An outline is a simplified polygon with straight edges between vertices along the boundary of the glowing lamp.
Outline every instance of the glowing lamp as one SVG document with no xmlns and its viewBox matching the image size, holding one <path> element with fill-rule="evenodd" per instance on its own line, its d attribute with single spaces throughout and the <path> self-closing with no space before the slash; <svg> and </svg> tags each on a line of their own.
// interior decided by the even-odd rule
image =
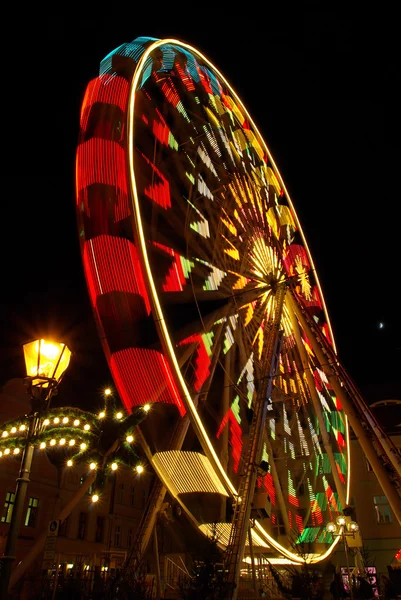
<svg viewBox="0 0 401 600">
<path fill-rule="evenodd" d="M 111 390 L 108 388 L 107 387 L 104 391 L 105 396 L 107 396 L 111 395 Z"/>
<path fill-rule="evenodd" d="M 99 413 L 99 419 L 103 419 L 105 416 L 105 412 L 103 411 Z"/>
<path fill-rule="evenodd" d="M 54 343 L 42 339 L 27 343 L 23 347 L 27 375 L 32 381 L 32 386 L 48 387 L 51 381 L 56 382 L 60 381 L 70 362 L 71 352 L 65 344 L 61 343 Z"/>
<path fill-rule="evenodd" d="M 15 456 L 17 454 L 19 454 L 20 450 L 19 448 L 15 448 L 14 451 Z"/>
<path fill-rule="evenodd" d="M 359 526 L 356 522 L 352 521 L 351 520 L 348 524 L 348 530 L 352 532 L 356 532 L 359 531 Z"/>
<path fill-rule="evenodd" d="M 132 435 L 128 435 L 126 438 L 126 440 L 128 443 L 132 443 L 134 439 Z"/>
<path fill-rule="evenodd" d="M 326 530 L 331 533 L 333 533 L 335 532 L 337 528 L 335 523 L 333 522 L 328 522 L 326 526 Z"/>
<path fill-rule="evenodd" d="M 339 527 L 344 526 L 346 523 L 346 517 L 343 515 L 338 515 L 336 518 L 336 522 Z"/>
<path fill-rule="evenodd" d="M 19 428 L 19 431 L 25 431 L 26 427 L 25 425 L 21 425 Z"/>
<path fill-rule="evenodd" d="M 16 427 L 12 427 L 11 429 L 11 433 L 16 433 L 17 430 Z"/>
<path fill-rule="evenodd" d="M 85 431 L 89 431 L 90 430 L 90 426 L 89 424 L 85 424 L 84 429 Z"/>
<path fill-rule="evenodd" d="M 143 409 L 146 413 L 147 412 L 150 410 L 151 406 L 150 404 L 145 404 L 147 405 L 144 405 Z"/>
<path fill-rule="evenodd" d="M 73 462 L 70 458 L 67 462 L 67 466 L 70 467 L 73 465 Z"/>
<path fill-rule="evenodd" d="M 69 422 L 69 418 L 68 417 L 64 417 L 62 421 L 64 423 L 62 424 L 67 424 Z"/>
<path fill-rule="evenodd" d="M 75 425 L 73 426 L 78 426 L 80 424 L 80 420 L 79 419 L 75 419 L 73 423 Z"/>
<path fill-rule="evenodd" d="M 142 473 L 144 469 L 143 466 L 139 465 L 137 465 L 136 470 L 138 474 L 141 474 Z"/>
<path fill-rule="evenodd" d="M 91 464 L 90 462 L 90 466 L 89 464 L 91 470 L 95 470 L 97 466 L 96 463 L 92 462 Z"/>
<path fill-rule="evenodd" d="M 122 419 L 123 415 L 123 413 L 121 412 L 117 412 L 116 414 L 116 418 L 118 419 Z"/>
<path fill-rule="evenodd" d="M 118 467 L 117 463 L 112 463 L 111 468 L 113 471 L 116 471 Z"/>
<path fill-rule="evenodd" d="M 92 502 L 94 503 L 98 502 L 99 498 L 100 497 L 96 494 L 92 495 Z"/>
</svg>

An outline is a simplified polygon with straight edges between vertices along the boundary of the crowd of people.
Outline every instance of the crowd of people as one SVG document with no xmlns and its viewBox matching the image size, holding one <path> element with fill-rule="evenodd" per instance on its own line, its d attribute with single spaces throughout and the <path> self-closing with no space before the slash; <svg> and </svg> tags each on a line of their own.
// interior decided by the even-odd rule
<svg viewBox="0 0 401 600">
<path fill-rule="evenodd" d="M 368 579 L 362 576 L 355 577 L 353 583 L 352 596 L 353 600 L 375 600 L 379 594 L 382 600 L 396 600 L 398 593 L 396 586 L 387 576 L 383 575 L 382 574 L 380 582 L 382 587 L 377 591 Z M 335 571 L 330 587 L 331 600 L 345 600 L 351 597 L 350 591 L 348 587 L 344 585 L 343 579 L 341 574 Z"/>
</svg>

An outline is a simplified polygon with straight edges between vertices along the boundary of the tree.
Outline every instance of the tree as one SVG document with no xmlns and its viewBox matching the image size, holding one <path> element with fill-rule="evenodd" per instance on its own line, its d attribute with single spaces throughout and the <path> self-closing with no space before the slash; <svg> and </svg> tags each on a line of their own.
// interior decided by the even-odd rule
<svg viewBox="0 0 401 600">
<path fill-rule="evenodd" d="M 138 407 L 129 415 L 117 407 L 113 398 L 109 398 L 110 393 L 105 395 L 105 407 L 97 414 L 72 407 L 62 407 L 48 410 L 43 412 L 40 428 L 35 437 L 34 441 L 36 448 L 46 452 L 51 462 L 59 468 L 62 463 L 70 468 L 77 463 L 85 463 L 89 465 L 90 470 L 82 485 L 56 516 L 61 523 L 66 519 L 88 490 L 92 487 L 92 500 L 97 501 L 103 490 L 109 474 L 115 471 L 120 464 L 136 468 L 139 474 L 143 469 L 138 456 L 133 447 L 135 436 L 135 429 L 145 417 L 150 407 L 149 405 Z M 2 427 L 3 431 L 0 440 L 0 457 L 19 456 L 25 443 L 29 414 L 18 419 L 4 423 Z M 43 549 L 47 533 L 43 533 L 11 574 L 10 589 L 16 584 Z"/>
</svg>

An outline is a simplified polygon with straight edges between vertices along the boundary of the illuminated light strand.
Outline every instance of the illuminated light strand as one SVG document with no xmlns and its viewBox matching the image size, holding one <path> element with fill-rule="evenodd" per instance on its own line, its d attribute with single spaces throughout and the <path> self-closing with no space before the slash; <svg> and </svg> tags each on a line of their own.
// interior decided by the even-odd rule
<svg viewBox="0 0 401 600">
<path fill-rule="evenodd" d="M 183 67 L 182 66 L 177 60 L 174 64 L 174 68 L 175 68 L 188 92 L 195 91 L 195 85 L 193 80 L 187 68 Z"/>
<path fill-rule="evenodd" d="M 101 235 L 84 243 L 83 260 L 85 269 L 89 283 L 89 291 L 93 305 L 97 306 L 97 298 L 101 295 L 116 291 L 141 295 L 146 313 L 149 316 L 151 308 L 142 273 L 139 267 L 139 257 L 135 246 L 129 240 L 110 235 Z M 110 256 L 114 256 L 113 268 L 110 269 Z"/>
<path fill-rule="evenodd" d="M 188 204 L 193 208 L 200 217 L 200 221 L 192 221 L 190 224 L 190 228 L 199 233 L 202 237 L 206 238 L 210 238 L 210 233 L 208 221 L 206 219 L 196 207 L 187 199 Z"/>
<path fill-rule="evenodd" d="M 185 414 L 185 408 L 168 365 L 164 356 L 156 350 L 143 348 L 127 348 L 113 353 L 110 358 L 110 363 L 119 393 L 125 407 L 128 411 L 134 406 L 139 406 L 145 403 L 164 402 L 176 405 L 181 415 Z"/>
<path fill-rule="evenodd" d="M 238 250 L 230 240 L 228 240 L 221 232 L 220 236 L 224 241 L 225 244 L 229 245 L 224 248 L 223 247 L 224 252 L 229 256 L 238 262 L 240 259 L 239 251 Z"/>
<path fill-rule="evenodd" d="M 211 349 L 213 341 L 213 331 L 212 333 L 203 335 L 195 334 L 179 342 L 178 346 L 192 344 L 196 344 L 195 365 L 195 376 L 194 387 L 196 391 L 199 391 L 210 374 L 210 370 L 211 362 L 210 357 L 212 353 Z"/>
<path fill-rule="evenodd" d="M 222 281 L 227 274 L 225 271 L 223 271 L 216 267 L 205 261 L 200 259 L 196 259 L 196 261 L 205 265 L 212 271 L 206 280 L 203 286 L 203 290 L 207 291 L 211 291 L 218 290 Z"/>
<path fill-rule="evenodd" d="M 203 125 L 203 130 L 211 146 L 219 158 L 223 157 L 222 156 L 222 152 L 221 151 L 214 133 L 208 125 Z"/>
<path fill-rule="evenodd" d="M 154 241 L 153 243 L 155 247 L 160 248 L 164 252 L 173 258 L 172 263 L 170 267 L 162 285 L 162 290 L 170 292 L 178 292 L 183 291 L 183 287 L 186 283 L 186 279 L 183 270 L 182 271 L 181 257 L 178 253 L 171 248 L 159 243 Z"/>
<path fill-rule="evenodd" d="M 269 421 L 270 435 L 272 439 L 276 439 L 275 424 L 275 419 L 269 419 Z"/>
<path fill-rule="evenodd" d="M 227 353 L 233 345 L 235 343 L 235 339 L 230 327 L 231 326 L 227 326 L 224 335 L 225 336 L 224 343 L 224 351 L 223 349 L 224 354 L 228 354 Z"/>
<path fill-rule="evenodd" d="M 314 543 L 321 529 L 320 527 L 306 527 L 298 538 L 296 542 L 297 543 Z"/>
<path fill-rule="evenodd" d="M 299 420 L 298 414 L 296 412 L 296 418 L 299 437 L 301 454 L 304 455 L 309 456 L 310 454 L 307 441 Z"/>
<path fill-rule="evenodd" d="M 283 406 L 283 423 L 284 429 L 287 434 L 291 436 L 292 433 L 289 425 L 287 412 L 284 403 Z"/>
<path fill-rule="evenodd" d="M 203 143 L 201 143 L 198 147 L 197 151 L 202 161 L 205 165 L 213 174 L 219 181 L 219 178 L 217 172 L 211 159 Z"/>
<path fill-rule="evenodd" d="M 188 279 L 190 275 L 191 270 L 195 267 L 195 264 L 191 261 L 182 256 L 181 257 L 181 265 L 185 278 Z"/>
<path fill-rule="evenodd" d="M 213 201 L 214 201 L 214 197 L 201 175 L 198 175 L 197 180 L 197 189 L 200 195 L 208 198 Z"/>
<path fill-rule="evenodd" d="M 223 127 L 219 127 L 218 131 L 220 135 L 222 141 L 231 160 L 233 165 L 235 165 L 235 160 L 231 150 L 231 146 L 228 138 L 225 132 L 222 128 Z"/>
<path fill-rule="evenodd" d="M 124 166 L 125 162 L 125 151 L 115 142 L 98 138 L 92 138 L 87 141 L 80 144 L 77 149 L 77 163 L 80 164 L 77 178 L 78 192 L 94 184 L 99 183 L 116 187 L 125 195 L 127 195 L 127 185 Z"/>
<path fill-rule="evenodd" d="M 152 169 L 159 179 L 161 181 L 156 181 L 151 184 L 146 188 L 144 190 L 144 194 L 160 206 L 165 209 L 171 208 L 170 185 L 168 181 L 157 167 L 142 153 L 139 153 L 144 160 Z"/>
<path fill-rule="evenodd" d="M 183 116 L 185 120 L 189 123 L 191 122 L 175 87 L 172 83 L 172 79 L 171 81 L 170 77 L 168 83 L 163 83 L 161 88 L 168 102 L 172 104 L 177 110 L 177 112 Z"/>
<path fill-rule="evenodd" d="M 99 103 L 106 105 L 110 109 L 117 107 L 123 112 L 126 112 L 129 92 L 129 82 L 124 78 L 114 74 L 113 76 L 107 75 L 101 75 L 89 82 L 84 95 L 81 108 L 80 125 L 83 131 L 87 130 L 88 121 L 91 109 L 94 104 Z"/>
<path fill-rule="evenodd" d="M 252 351 L 246 363 L 241 372 L 237 381 L 238 386 L 246 374 L 247 397 L 248 401 L 248 408 L 250 408 L 252 403 L 253 398 L 255 393 L 254 374 L 254 365 L 253 363 L 254 359 L 254 355 Z"/>
<path fill-rule="evenodd" d="M 224 496 L 228 496 L 227 492 L 214 472 L 207 457 L 199 453 L 190 451 L 177 451 L 170 451 L 156 452 L 153 458 L 156 464 L 164 469 L 171 481 L 173 493 L 176 497 L 180 494 L 199 492 L 213 493 L 217 493 Z"/>
<path fill-rule="evenodd" d="M 170 147 L 175 150 L 178 150 L 178 143 L 175 139 L 171 131 L 166 124 L 162 122 L 157 122 L 156 119 L 153 123 L 152 132 L 156 139 L 157 139 L 163 144 Z"/>
<path fill-rule="evenodd" d="M 237 237 L 238 233 L 237 227 L 235 226 L 230 217 L 229 217 L 224 209 L 220 210 L 224 216 L 220 216 L 220 221 L 226 226 L 230 233 L 236 237 Z"/>
<path fill-rule="evenodd" d="M 230 407 L 227 412 L 223 418 L 216 435 L 217 440 L 218 439 L 226 426 L 229 425 L 230 437 L 230 442 L 232 446 L 233 470 L 237 473 L 241 456 L 243 442 L 242 437 L 242 430 L 237 420 L 236 416 Z"/>
</svg>

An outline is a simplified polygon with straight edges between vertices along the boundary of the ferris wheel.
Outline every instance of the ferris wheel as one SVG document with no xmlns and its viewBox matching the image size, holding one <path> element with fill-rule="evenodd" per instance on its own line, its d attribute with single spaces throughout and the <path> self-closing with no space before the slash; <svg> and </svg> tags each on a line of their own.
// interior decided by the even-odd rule
<svg viewBox="0 0 401 600">
<path fill-rule="evenodd" d="M 347 417 L 325 371 L 322 348 L 335 353 L 333 335 L 314 263 L 291 199 L 272 156 L 246 107 L 222 73 L 199 50 L 175 39 L 139 38 L 112 51 L 101 63 L 99 76 L 89 83 L 82 104 L 76 174 L 78 220 L 84 270 L 99 334 L 116 387 L 127 410 L 151 402 L 152 408 L 141 430 L 150 462 L 165 486 L 196 526 L 206 534 L 216 529 L 222 544 L 228 546 L 233 540 L 233 506 L 245 501 L 239 492 L 246 473 L 253 473 L 243 541 L 261 548 L 266 556 L 309 561 L 318 562 L 329 554 L 336 542 L 324 527 L 347 505 L 349 490 L 349 446 Z M 265 499 L 264 510 L 255 513 L 255 494 Z"/>
</svg>

